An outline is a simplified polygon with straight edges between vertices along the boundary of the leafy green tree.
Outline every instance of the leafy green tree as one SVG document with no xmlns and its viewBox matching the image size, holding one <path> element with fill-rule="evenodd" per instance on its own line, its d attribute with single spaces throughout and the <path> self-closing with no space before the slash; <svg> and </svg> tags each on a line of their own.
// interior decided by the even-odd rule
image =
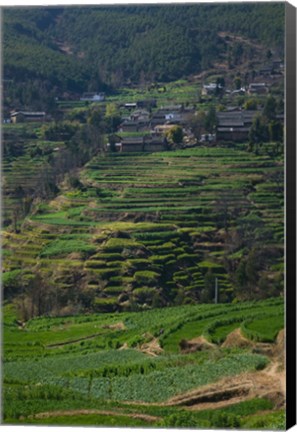
<svg viewBox="0 0 297 432">
<path fill-rule="evenodd" d="M 106 105 L 106 110 L 105 117 L 104 117 L 108 131 L 112 133 L 116 131 L 121 122 L 121 116 L 116 104 L 112 103 L 110 103 Z"/>
<path fill-rule="evenodd" d="M 269 139 L 269 133 L 267 123 L 265 119 L 261 116 L 259 115 L 254 118 L 254 119 L 251 127 L 249 133 L 249 139 L 251 148 L 253 148 L 256 154 L 257 154 L 259 150 L 259 146 L 264 142 L 267 142 Z"/>
<path fill-rule="evenodd" d="M 102 111 L 103 110 L 99 107 L 94 107 L 90 109 L 90 110 L 87 117 L 87 123 L 92 126 L 98 129 L 104 130 L 105 125 L 104 124 L 104 119 Z"/>
<path fill-rule="evenodd" d="M 258 104 L 258 99 L 254 98 L 251 98 L 247 100 L 244 104 L 243 108 L 247 110 L 257 110 Z"/>
<path fill-rule="evenodd" d="M 236 76 L 234 80 L 234 85 L 235 89 L 239 90 L 241 88 L 242 84 L 241 78 L 238 76 Z"/>
<path fill-rule="evenodd" d="M 217 119 L 216 110 L 215 106 L 211 106 L 208 111 L 205 118 L 205 128 L 207 132 L 212 133 L 213 133 L 217 124 Z"/>
<path fill-rule="evenodd" d="M 233 47 L 232 48 L 232 60 L 234 64 L 234 65 L 238 65 L 242 60 L 243 52 L 244 52 L 243 47 L 244 46 L 240 43 L 235 43 Z"/>
<path fill-rule="evenodd" d="M 281 142 L 283 139 L 283 127 L 282 123 L 276 120 L 271 120 L 269 123 L 268 127 L 269 131 L 269 135 L 270 141 L 275 142 Z"/>
<path fill-rule="evenodd" d="M 268 49 L 266 53 L 266 57 L 269 61 L 271 59 L 272 55 L 272 53 L 270 49 Z"/>
<path fill-rule="evenodd" d="M 73 123 L 68 121 L 64 121 L 60 122 L 56 122 L 48 125 L 43 125 L 41 129 L 41 134 L 43 138 L 52 141 L 67 141 L 71 139 L 79 129 L 80 127 L 81 126 L 77 123 Z"/>
<path fill-rule="evenodd" d="M 264 116 L 265 116 L 270 120 L 274 118 L 276 113 L 277 104 L 276 99 L 272 96 L 268 96 L 265 103 L 263 111 Z"/>
<path fill-rule="evenodd" d="M 112 134 L 108 136 L 108 141 L 110 145 L 109 151 L 110 150 L 111 152 L 115 152 L 116 151 L 116 147 L 115 145 L 118 141 L 118 140 L 115 135 Z"/>
<path fill-rule="evenodd" d="M 198 111 L 196 114 L 191 117 L 190 122 L 190 126 L 195 137 L 198 141 L 200 139 L 201 135 L 205 130 L 205 126 L 206 114 L 204 111 Z"/>
<path fill-rule="evenodd" d="M 204 277 L 204 288 L 201 292 L 201 301 L 204 303 L 210 303 L 214 301 L 215 291 L 215 277 L 210 267 Z"/>
<path fill-rule="evenodd" d="M 183 130 L 181 126 L 177 125 L 175 125 L 167 131 L 166 136 L 166 137 L 169 141 L 170 142 L 174 144 L 181 144 L 183 139 Z"/>
</svg>

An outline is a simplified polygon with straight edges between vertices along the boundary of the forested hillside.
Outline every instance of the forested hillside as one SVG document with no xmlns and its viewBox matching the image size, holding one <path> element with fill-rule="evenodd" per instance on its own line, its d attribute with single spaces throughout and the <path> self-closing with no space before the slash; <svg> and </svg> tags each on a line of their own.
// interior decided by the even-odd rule
<svg viewBox="0 0 297 432">
<path fill-rule="evenodd" d="M 43 101 L 62 91 L 79 92 L 83 91 L 110 90 L 130 81 L 135 82 L 158 80 L 169 81 L 200 72 L 208 68 L 223 55 L 228 55 L 231 63 L 240 61 L 241 56 L 247 58 L 252 55 L 247 46 L 241 46 L 240 42 L 230 47 L 223 38 L 218 35 L 222 31 L 238 34 L 257 41 L 269 49 L 278 51 L 282 56 L 283 49 L 284 3 L 271 4 L 254 4 L 230 5 L 216 4 L 149 6 L 112 6 L 56 8 L 5 8 L 3 15 L 3 33 L 4 77 L 8 83 L 13 80 L 14 84 L 7 90 L 10 97 L 19 92 L 20 99 L 29 103 L 32 98 Z M 17 84 L 26 82 L 26 88 Z"/>
</svg>

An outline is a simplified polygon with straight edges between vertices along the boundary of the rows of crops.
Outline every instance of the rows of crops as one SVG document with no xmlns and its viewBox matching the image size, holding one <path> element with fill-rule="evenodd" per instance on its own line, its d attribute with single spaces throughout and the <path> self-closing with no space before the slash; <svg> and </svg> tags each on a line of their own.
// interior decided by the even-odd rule
<svg viewBox="0 0 297 432">
<path fill-rule="evenodd" d="M 7 253 L 5 265 L 7 271 L 18 269 L 22 265 L 28 269 L 38 260 L 43 271 L 52 273 L 55 265 L 54 283 L 61 287 L 67 286 L 67 269 L 81 271 L 92 295 L 93 309 L 100 311 L 128 310 L 136 304 L 149 307 L 211 300 L 211 295 L 205 291 L 205 282 L 210 272 L 212 281 L 217 278 L 220 290 L 220 301 L 230 301 L 233 297 L 234 285 L 226 269 L 225 258 L 227 253 L 235 262 L 247 252 L 237 246 L 231 255 L 225 237 L 227 232 L 240 226 L 247 236 L 258 237 L 269 247 L 282 251 L 283 231 L 283 192 L 276 180 L 281 171 L 281 166 L 266 156 L 256 156 L 242 150 L 227 148 L 196 148 L 192 149 L 152 154 L 118 154 L 94 158 L 80 174 L 85 189 L 65 192 L 53 205 L 41 205 L 39 210 L 23 228 L 21 235 L 7 234 Z M 282 267 L 281 252 L 272 252 L 277 255 L 269 260 L 264 271 L 273 279 L 281 278 Z"/>
<path fill-rule="evenodd" d="M 133 423 L 132 419 L 116 416 L 119 409 L 120 415 L 139 412 L 155 415 L 159 425 L 174 425 L 174 416 L 182 422 L 204 425 L 203 421 L 212 418 L 211 412 L 187 418 L 183 408 L 134 405 L 134 402 L 156 403 L 163 402 L 174 396 L 213 382 L 248 371 L 261 370 L 268 365 L 269 360 L 266 356 L 237 348 L 223 348 L 218 344 L 211 352 L 204 351 L 185 354 L 178 350 L 180 339 L 190 339 L 202 334 L 214 342 L 218 342 L 214 335 L 221 329 L 227 336 L 226 321 L 236 322 L 237 327 L 246 322 L 253 331 L 257 330 L 258 340 L 266 341 L 267 327 L 265 320 L 275 322 L 274 329 L 276 333 L 283 328 L 283 302 L 280 298 L 229 305 L 204 305 L 184 306 L 138 312 L 83 315 L 56 318 L 42 317 L 29 320 L 25 327 L 20 329 L 16 320 L 15 310 L 9 303 L 4 309 L 4 350 L 5 358 L 3 372 L 5 398 L 4 415 L 7 422 L 23 421 L 31 423 L 40 422 L 57 424 L 61 417 L 58 413 L 49 419 L 37 420 L 27 417 L 45 411 L 53 411 L 97 408 L 113 410 L 114 425 L 144 425 L 148 420 Z M 164 349 L 157 358 L 141 351 L 141 345 L 157 337 Z M 90 414 L 90 422 L 100 425 L 107 424 L 101 414 Z M 245 409 L 255 412 L 265 408 L 268 402 L 264 401 L 255 407 L 253 403 Z M 61 420 L 63 424 L 74 424 L 75 415 Z M 83 418 L 78 415 L 78 421 L 83 423 Z M 232 416 L 236 415 L 236 404 Z"/>
</svg>

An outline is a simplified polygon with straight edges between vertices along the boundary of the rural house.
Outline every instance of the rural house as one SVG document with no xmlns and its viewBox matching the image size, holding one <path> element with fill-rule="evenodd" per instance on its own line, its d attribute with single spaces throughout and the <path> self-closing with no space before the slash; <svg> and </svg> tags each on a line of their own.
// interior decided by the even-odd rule
<svg viewBox="0 0 297 432">
<path fill-rule="evenodd" d="M 130 110 L 135 109 L 137 108 L 137 104 L 134 102 L 130 102 L 132 103 L 126 103 L 124 104 L 124 108 L 125 108 Z"/>
<path fill-rule="evenodd" d="M 211 83 L 209 84 L 207 84 L 203 85 L 201 93 L 203 96 L 210 95 L 215 95 L 218 90 L 222 90 L 223 88 L 221 84 Z"/>
<path fill-rule="evenodd" d="M 163 151 L 167 149 L 167 140 L 163 137 L 159 137 L 145 136 L 143 137 L 126 137 L 122 139 L 120 144 L 117 145 L 116 150 L 123 152 L 154 152 Z"/>
<path fill-rule="evenodd" d="M 146 100 L 140 100 L 136 102 L 137 108 L 144 108 L 148 109 L 155 108 L 157 105 L 156 99 L 148 99 Z"/>
<path fill-rule="evenodd" d="M 165 119 L 165 114 L 158 111 L 154 113 L 151 119 L 150 124 L 151 129 L 154 129 L 155 126 L 158 125 L 164 124 L 166 120 Z"/>
<path fill-rule="evenodd" d="M 179 123 L 180 123 L 181 119 L 181 115 L 180 114 L 175 112 L 170 112 L 172 113 L 165 114 L 165 120 L 170 122 Z"/>
<path fill-rule="evenodd" d="M 253 94 L 264 94 L 268 93 L 269 90 L 267 84 L 265 83 L 250 83 L 248 89 L 248 94 L 252 95 Z"/>
<path fill-rule="evenodd" d="M 126 137 L 128 138 L 124 138 L 121 143 L 120 152 L 143 152 L 144 150 L 144 141 L 143 137 Z"/>
<path fill-rule="evenodd" d="M 167 142 L 166 138 L 160 137 L 150 137 L 147 139 L 145 139 L 144 150 L 146 152 L 154 152 L 163 151 L 167 149 Z"/>
<path fill-rule="evenodd" d="M 143 121 L 149 121 L 150 115 L 150 114 L 147 110 L 141 109 L 137 109 L 139 110 L 136 110 L 132 113 L 131 114 L 130 119 L 135 121 L 139 120 L 138 121 L 142 120 Z"/>
<path fill-rule="evenodd" d="M 159 124 L 161 125 L 157 125 L 153 128 L 153 132 L 156 134 L 164 134 L 172 128 L 176 124 Z"/>
<path fill-rule="evenodd" d="M 121 132 L 137 132 L 147 130 L 149 129 L 149 123 L 148 121 L 138 120 L 126 120 L 120 125 L 119 130 Z"/>
<path fill-rule="evenodd" d="M 46 113 L 44 112 L 35 112 L 19 111 L 15 111 L 10 114 L 11 121 L 12 123 L 31 122 L 42 122 L 46 120 Z"/>
<path fill-rule="evenodd" d="M 247 140 L 249 135 L 249 131 L 252 124 L 254 118 L 260 111 L 247 110 L 245 111 L 221 112 L 217 113 L 217 117 L 218 121 L 216 133 L 216 141 L 229 141 L 242 142 Z"/>
<path fill-rule="evenodd" d="M 87 92 L 85 93 L 83 93 L 82 97 L 79 99 L 82 101 L 86 101 L 97 102 L 104 101 L 105 99 L 105 93 Z"/>
<path fill-rule="evenodd" d="M 164 115 L 168 114 L 173 113 L 177 114 L 182 112 L 183 110 L 183 105 L 181 104 L 175 104 L 177 105 L 172 105 L 162 106 L 159 110 L 159 112 L 164 114 Z"/>
</svg>

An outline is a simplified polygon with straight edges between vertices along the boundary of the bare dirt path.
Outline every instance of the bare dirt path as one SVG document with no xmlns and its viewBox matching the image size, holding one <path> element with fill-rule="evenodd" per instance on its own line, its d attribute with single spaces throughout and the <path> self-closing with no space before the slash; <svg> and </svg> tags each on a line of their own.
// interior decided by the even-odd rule
<svg viewBox="0 0 297 432">
<path fill-rule="evenodd" d="M 159 420 L 160 418 L 156 416 L 149 415 L 136 413 L 128 413 L 116 411 L 101 410 L 91 409 L 79 409 L 75 410 L 62 410 L 43 412 L 27 417 L 33 419 L 44 419 L 52 417 L 68 416 L 87 415 L 94 415 L 119 416 L 123 416 L 138 419 L 144 420 L 149 422 L 153 422 Z"/>
<path fill-rule="evenodd" d="M 53 348 L 60 347 L 68 345 L 90 339 L 94 338 L 98 336 L 104 335 L 106 333 L 104 333 L 100 332 L 102 333 L 97 333 L 83 337 L 76 339 L 70 340 L 68 341 L 51 344 L 46 345 L 46 348 Z"/>
<path fill-rule="evenodd" d="M 152 339 L 148 342 L 143 344 L 139 347 L 139 351 L 151 356 L 156 357 L 162 353 L 163 351 L 163 350 L 160 345 L 159 340 L 156 338 L 152 337 Z"/>
</svg>

